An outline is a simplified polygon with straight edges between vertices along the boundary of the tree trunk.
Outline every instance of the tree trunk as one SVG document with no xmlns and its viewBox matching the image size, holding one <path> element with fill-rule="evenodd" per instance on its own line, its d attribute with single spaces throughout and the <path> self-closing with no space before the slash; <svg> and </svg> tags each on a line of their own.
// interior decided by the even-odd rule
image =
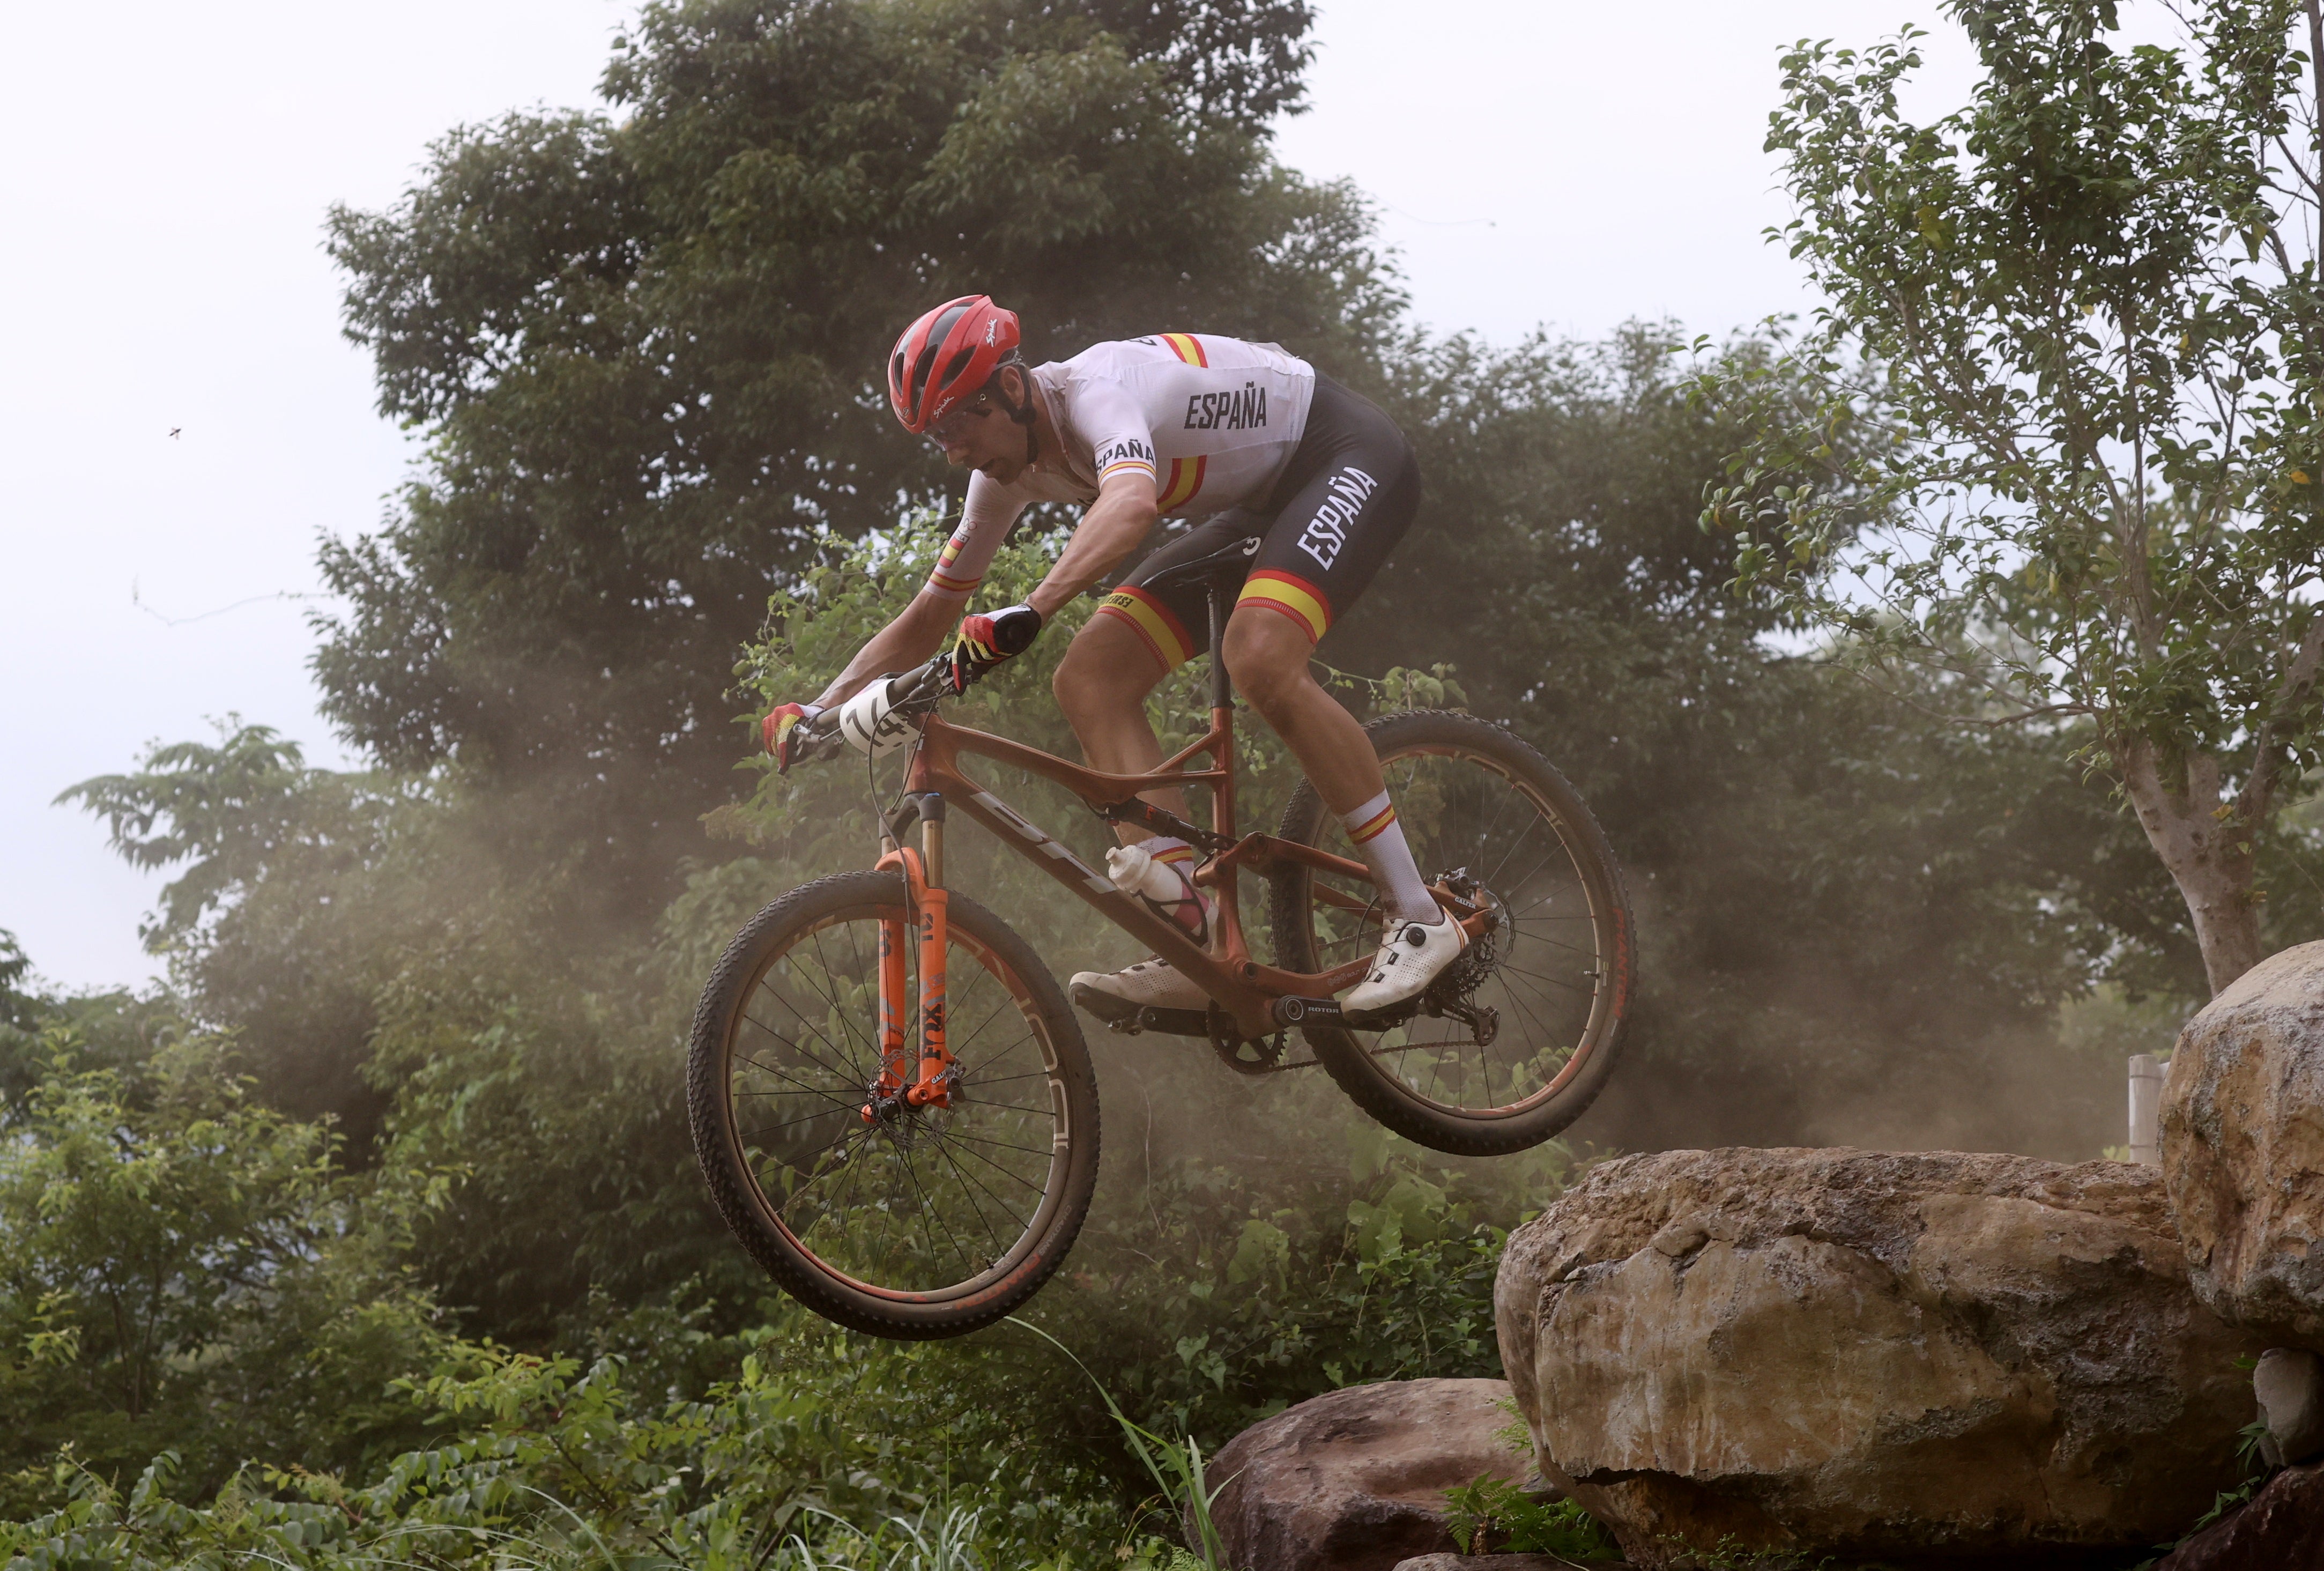
<svg viewBox="0 0 2324 1571">
<path fill-rule="evenodd" d="M 2261 960 L 2258 909 L 2254 895 L 2253 826 L 2243 823 L 2221 797 L 2219 761 L 2207 753 L 2189 753 L 2182 766 L 2169 771 L 2184 789 L 2172 790 L 2153 744 L 2135 738 L 2113 746 L 2127 793 L 2151 845 L 2172 877 L 2190 913 L 2211 993 L 2215 995 Z"/>
</svg>

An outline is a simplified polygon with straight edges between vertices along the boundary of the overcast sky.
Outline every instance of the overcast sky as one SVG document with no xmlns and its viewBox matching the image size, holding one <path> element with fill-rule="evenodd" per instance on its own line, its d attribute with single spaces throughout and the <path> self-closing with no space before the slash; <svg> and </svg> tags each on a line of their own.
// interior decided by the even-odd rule
<svg viewBox="0 0 2324 1571">
<path fill-rule="evenodd" d="M 367 363 L 338 336 L 337 282 L 318 245 L 327 206 L 391 202 L 446 128 L 521 106 L 586 105 L 625 5 L 611 0 L 407 0 L 393 8 L 238 3 L 199 8 L 132 0 L 97 14 L 60 5 L 11 12 L 12 80 L 0 111 L 9 157 L 0 171 L 0 295 L 11 319 L 0 395 L 0 916 L 51 983 L 89 987 L 152 976 L 135 931 L 164 876 L 133 872 L 106 849 L 101 826 L 51 799 L 71 781 L 129 768 L 144 743 L 198 736 L 229 713 L 280 728 L 323 765 L 347 762 L 318 714 L 307 666 L 317 539 L 373 527 L 411 454 L 407 437 L 376 417 Z M 1351 176 L 1378 199 L 1423 320 L 1507 342 L 1538 326 L 1586 337 L 1640 316 L 1712 332 L 1808 305 L 1793 265 L 1760 235 L 1786 216 L 1761 145 L 1781 45 L 1806 34 L 1868 42 L 1935 10 L 1882 0 L 1687 0 L 1627 7 L 1537 0 L 1324 0 L 1309 111 L 1279 134 L 1285 162 L 1318 177 Z M 1948 107 L 1966 92 L 1965 50 L 1940 28 L 1921 100 Z M 899 300 L 899 324 L 926 302 Z"/>
</svg>

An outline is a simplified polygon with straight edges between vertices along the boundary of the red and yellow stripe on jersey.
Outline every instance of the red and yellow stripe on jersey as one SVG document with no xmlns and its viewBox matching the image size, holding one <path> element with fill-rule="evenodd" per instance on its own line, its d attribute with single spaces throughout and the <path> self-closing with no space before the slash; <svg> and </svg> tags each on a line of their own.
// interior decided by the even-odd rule
<svg viewBox="0 0 2324 1571">
<path fill-rule="evenodd" d="M 928 581 L 931 587 L 948 594 L 968 594 L 981 584 L 981 577 L 973 578 L 957 577 L 950 571 L 963 549 L 963 541 L 956 535 L 947 541 L 931 574 Z"/>
<path fill-rule="evenodd" d="M 1098 615 L 1111 615 L 1127 623 L 1140 637 L 1167 672 L 1185 663 L 1194 651 L 1181 622 L 1159 600 L 1136 587 L 1125 586 L 1107 596 L 1100 605 Z"/>
<path fill-rule="evenodd" d="M 1393 804 L 1382 807 L 1380 811 L 1349 831 L 1351 842 L 1359 846 L 1375 838 L 1397 820 Z"/>
<path fill-rule="evenodd" d="M 1207 463 L 1206 457 L 1197 457 L 1171 460 L 1167 484 L 1163 485 L 1157 498 L 1157 511 L 1166 514 L 1184 507 L 1192 502 L 1202 487 Z"/>
<path fill-rule="evenodd" d="M 1195 498 L 1204 480 L 1206 457 L 1172 459 L 1167 482 L 1160 483 L 1157 505 L 1159 513 L 1168 513 L 1185 507 Z M 1185 364 L 1207 368 L 1209 362 L 1199 340 L 1193 335 L 1182 333 L 1161 333 L 1157 337 Z"/>
<path fill-rule="evenodd" d="M 1296 576 L 1273 569 L 1260 569 L 1249 576 L 1238 596 L 1238 608 L 1249 604 L 1281 613 L 1299 624 L 1312 642 L 1318 642 L 1332 624 L 1330 602 L 1316 587 Z"/>
</svg>

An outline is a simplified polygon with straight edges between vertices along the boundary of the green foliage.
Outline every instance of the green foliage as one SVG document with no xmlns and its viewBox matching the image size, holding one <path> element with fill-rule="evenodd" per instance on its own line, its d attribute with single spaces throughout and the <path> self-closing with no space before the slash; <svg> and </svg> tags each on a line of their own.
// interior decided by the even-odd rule
<svg viewBox="0 0 2324 1571">
<path fill-rule="evenodd" d="M 393 1218 L 374 1215 L 362 1226 L 349 1194 L 330 1171 L 332 1142 L 326 1132 L 248 1101 L 246 1086 L 224 1076 L 217 1046 L 196 1036 L 165 1047 L 146 1068 L 143 1096 L 133 1105 L 116 1071 L 72 1067 L 78 1043 L 69 1023 L 45 1030 L 54 1067 L 27 1095 L 0 1148 L 0 1404 L 13 1419 L 0 1447 L 0 1470 L 28 1467 L 64 1446 L 82 1465 L 114 1474 L 168 1447 L 183 1455 L 191 1484 L 214 1489 L 252 1447 L 324 1466 L 364 1465 L 412 1436 L 410 1416 L 382 1397 L 386 1382 L 429 1358 L 436 1343 L 428 1300 L 392 1267 Z M 22 1473 L 5 1492 L 19 1502 L 36 1483 Z"/>
<path fill-rule="evenodd" d="M 149 947 L 159 953 L 198 938 L 203 923 L 301 851 L 326 858 L 327 867 L 359 858 L 376 836 L 373 819 L 380 803 L 366 799 L 364 778 L 306 769 L 300 749 L 267 726 L 244 725 L 230 716 L 216 745 L 189 742 L 149 747 L 136 773 L 85 780 L 59 794 L 57 803 L 73 802 L 106 821 L 110 846 L 134 867 L 154 870 L 185 863 L 185 872 L 161 890 L 161 919 L 144 931 Z M 341 822 L 325 828 L 319 821 L 326 807 L 337 807 Z"/>
<path fill-rule="evenodd" d="M 2115 0 L 2049 0 L 2031 5 L 1952 0 L 1985 69 L 1969 106 L 1932 125 L 1905 118 L 1897 91 L 1921 61 L 1911 35 L 1866 51 L 1804 44 L 1785 58 L 1784 102 L 1770 126 L 1798 212 L 1784 238 L 1832 304 L 1781 361 L 1706 381 L 1711 401 L 1757 428 L 1728 485 L 1711 489 L 1705 522 L 1733 542 L 1741 583 L 1784 587 L 1801 615 L 1842 635 L 1842 657 L 1884 678 L 1919 667 L 1953 688 L 1953 707 L 1986 724 L 2085 722 L 2069 735 L 2117 778 L 2186 901 L 2214 990 L 2264 953 L 2254 864 L 2284 793 L 2318 758 L 2324 621 L 2316 615 L 2324 332 L 2313 245 L 2319 145 L 2293 0 L 2209 0 L 2184 12 L 2185 47 L 2119 46 Z"/>
<path fill-rule="evenodd" d="M 1702 493 L 1751 435 L 1745 409 L 1690 400 L 1691 377 L 1758 378 L 1772 397 L 1810 392 L 1771 339 L 1747 337 L 1691 358 L 1668 328 L 1635 327 L 1597 346 L 1537 342 L 1497 354 L 1462 339 L 1412 349 L 1388 404 L 1414 434 L 1429 482 L 1421 521 L 1321 652 L 1370 670 L 1453 660 L 1469 708 L 1511 724 L 1575 781 L 1604 825 L 1628 873 L 1644 947 L 1632 1055 L 1585 1130 L 1616 1146 L 1818 1141 L 1934 1143 L 2082 1156 L 2118 1121 L 2114 1075 L 2043 1049 L 2057 1003 L 2108 972 L 2137 989 L 2177 993 L 2201 984 L 2183 907 L 2142 841 L 2070 762 L 2070 738 L 1961 729 L 1959 696 L 1934 683 L 1896 682 L 1886 693 L 1817 658 L 1787 657 L 1769 642 L 1800 615 L 1775 596 L 1731 593 L 1730 543 L 1699 527 Z"/>
<path fill-rule="evenodd" d="M 365 1154 L 383 1107 L 358 1074 L 373 1018 L 366 985 L 375 981 L 392 919 L 364 885 L 384 861 L 417 862 L 407 827 L 429 803 L 423 783 L 372 773 L 309 769 L 299 747 L 270 728 L 227 717 L 215 741 L 149 745 L 133 772 L 85 780 L 59 795 L 106 821 L 112 847 L 138 868 L 179 870 L 161 892 L 159 913 L 143 930 L 149 950 L 170 956 L 175 975 L 205 1000 L 211 1018 L 235 1025 L 239 1063 L 263 1081 L 274 1104 L 306 1117 L 337 1116 L 360 1158 Z"/>
<path fill-rule="evenodd" d="M 0 1029 L 14 1034 L 28 1030 L 36 1017 L 35 1002 L 23 987 L 30 975 L 31 963 L 14 933 L 0 929 Z"/>
<path fill-rule="evenodd" d="M 625 1307 L 651 1302 L 679 1284 L 704 1278 L 718 1294 L 749 1297 L 758 1279 L 702 1200 L 683 1114 L 680 1036 L 689 1002 L 647 957 L 632 956 L 616 971 L 583 983 L 553 960 L 529 967 L 522 950 L 466 955 L 462 969 L 418 973 L 384 990 L 371 1073 L 397 1087 L 394 1110 L 386 1122 L 376 1184 L 414 1216 L 410 1258 L 471 1332 L 539 1348 L 576 1334 L 595 1317 L 593 1294 Z"/>
<path fill-rule="evenodd" d="M 365 1484 L 327 1474 L 265 1467 L 239 1473 L 203 1508 L 176 1504 L 175 1457 L 161 1457 L 126 1490 L 67 1462 L 56 1470 L 70 1498 L 51 1512 L 0 1527 L 0 1559 L 18 1567 L 145 1567 L 252 1558 L 316 1569 L 395 1560 L 444 1566 L 631 1565 L 642 1566 L 943 1571 L 1001 1565 L 1056 1571 L 1111 1562 L 1107 1516 L 1053 1500 L 995 1432 L 947 1450 L 945 1431 L 931 1431 L 908 1349 L 855 1347 L 829 1338 L 747 1356 L 738 1377 L 695 1400 L 646 1403 L 624 1383 L 621 1365 L 512 1356 L 489 1348 L 465 1348 L 449 1369 L 401 1385 L 409 1403 L 457 1435 L 397 1456 Z M 813 1379 L 801 1380 L 788 1361 L 813 1357 Z M 963 1500 L 972 1484 L 987 1498 L 975 1506 Z"/>
<path fill-rule="evenodd" d="M 1546 1148 L 1527 1160 L 1452 1169 L 1421 1158 L 1407 1145 L 1328 1107 L 1331 1087 L 1315 1086 L 1307 1130 L 1289 1118 L 1272 1124 L 1277 1154 L 1208 1161 L 1183 1160 L 1120 1176 L 1078 1243 L 1068 1280 L 1046 1292 L 1027 1315 L 1083 1351 L 1128 1409 L 1144 1421 L 1221 1442 L 1250 1423 L 1323 1390 L 1389 1379 L 1492 1374 L 1498 1367 L 1490 1307 L 1493 1273 L 1507 1229 L 1558 1192 L 1566 1159 L 1561 1147 Z M 1323 1140 L 1335 1135 L 1342 1149 L 1335 1171 Z"/>
<path fill-rule="evenodd" d="M 1690 1548 L 1674 1536 L 1665 1536 L 1665 1552 L 1672 1557 L 1669 1563 L 1686 1571 L 1835 1571 L 1836 1563 L 1831 1557 L 1813 1557 L 1780 1551 L 1749 1549 L 1737 1535 L 1727 1534 L 1711 1549 Z M 1876 1562 L 1861 1571 L 1887 1571 Z"/>
<path fill-rule="evenodd" d="M 1130 1419 L 1094 1375 L 1090 1376 L 1126 1445 L 1157 1490 L 1166 1512 L 1186 1525 L 1204 1571 L 1234 1571 L 1221 1563 L 1225 1549 L 1212 1511 L 1218 1496 L 1231 1479 L 1211 1484 L 1199 1442 L 1190 1435 L 1168 1440 Z M 1068 1357 L 1087 1375 L 1090 1372 L 1065 1345 L 1035 1326 L 1026 1326 Z"/>
<path fill-rule="evenodd" d="M 1448 1525 L 1456 1542 L 1470 1554 L 1542 1554 L 1569 1558 L 1602 1559 L 1617 1557 L 1621 1551 L 1608 1530 L 1572 1500 L 1535 1501 L 1509 1481 L 1487 1473 L 1465 1485 L 1446 1492 Z"/>
</svg>

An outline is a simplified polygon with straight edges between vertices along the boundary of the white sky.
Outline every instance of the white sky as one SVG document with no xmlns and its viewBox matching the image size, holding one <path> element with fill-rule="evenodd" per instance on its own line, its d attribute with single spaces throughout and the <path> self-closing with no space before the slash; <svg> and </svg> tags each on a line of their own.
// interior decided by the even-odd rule
<svg viewBox="0 0 2324 1571">
<path fill-rule="evenodd" d="M 101 826 L 50 800 L 76 780 L 129 768 L 144 743 L 199 736 L 228 712 L 280 728 L 323 765 L 347 762 L 315 712 L 307 624 L 317 538 L 371 527 L 410 458 L 406 438 L 375 416 L 367 362 L 338 336 L 337 282 L 319 246 L 327 204 L 384 205 L 410 180 L 431 138 L 513 107 L 586 104 L 625 5 L 612 0 L 410 0 L 392 8 L 250 3 L 198 8 L 129 0 L 95 19 L 75 6 L 13 7 L 10 91 L 0 102 L 0 139 L 15 151 L 0 168 L 0 296 L 9 313 L 0 420 L 0 916 L 51 983 L 88 987 L 152 975 L 135 934 L 162 878 L 132 871 L 105 848 Z M 1712 333 L 1807 303 L 1792 264 L 1759 236 L 1786 216 L 1761 145 L 1780 46 L 1804 34 L 1866 42 L 1935 13 L 1928 0 L 1688 0 L 1628 7 L 1536 0 L 1323 0 L 1311 110 L 1281 132 L 1285 162 L 1316 176 L 1351 176 L 1380 201 L 1423 320 L 1507 341 L 1536 326 L 1593 336 L 1630 317 L 1670 317 Z M 1957 103 L 1969 80 L 1963 47 L 1942 30 L 1932 42 L 1926 106 Z"/>
</svg>

